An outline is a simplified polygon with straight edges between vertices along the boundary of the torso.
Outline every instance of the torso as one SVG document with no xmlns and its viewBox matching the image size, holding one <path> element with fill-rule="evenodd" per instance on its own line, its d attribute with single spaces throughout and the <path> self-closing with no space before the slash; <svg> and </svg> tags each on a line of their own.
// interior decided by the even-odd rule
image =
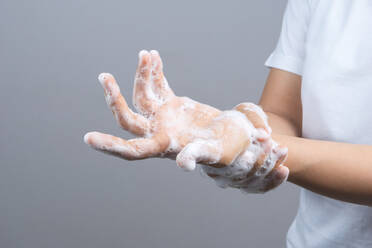
<svg viewBox="0 0 372 248">
<path fill-rule="evenodd" d="M 364 0 L 339 0 L 335 1 L 327 0 L 313 0 L 311 4 L 311 16 L 306 39 L 306 52 L 302 78 L 303 130 L 303 136 L 307 138 L 363 144 L 372 144 L 372 1 Z M 337 201 L 302 189 L 299 212 L 288 233 L 288 246 L 299 247 L 295 244 L 305 244 L 309 247 L 372 247 L 372 208 L 364 206 Z"/>
</svg>

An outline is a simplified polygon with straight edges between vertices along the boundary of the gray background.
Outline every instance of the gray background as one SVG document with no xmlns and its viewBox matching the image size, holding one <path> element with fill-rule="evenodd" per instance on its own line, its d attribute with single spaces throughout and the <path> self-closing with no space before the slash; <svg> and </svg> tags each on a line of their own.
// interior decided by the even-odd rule
<svg viewBox="0 0 372 248">
<path fill-rule="evenodd" d="M 284 247 L 285 234 L 297 210 L 298 188 L 288 183 L 275 191 L 262 195 L 244 195 L 235 190 L 218 188 L 214 183 L 197 172 L 185 173 L 176 166 L 174 161 L 158 159 L 135 162 L 129 162 L 95 152 L 84 144 L 82 138 L 86 131 L 96 130 L 128 138 L 130 135 L 119 129 L 107 107 L 97 77 L 100 72 L 112 72 L 117 78 L 124 94 L 130 103 L 138 51 L 142 49 L 159 49 L 165 64 L 165 72 L 172 87 L 178 95 L 185 95 L 223 109 L 228 109 L 243 101 L 258 101 L 268 70 L 262 65 L 275 46 L 280 30 L 281 20 L 286 0 L 248 1 L 194 1 L 118 1 L 66 0 L 62 1 L 38 0 L 1 0 L 0 5 L 0 165 L 0 247 L 54 248 L 65 247 L 241 247 Z"/>
</svg>

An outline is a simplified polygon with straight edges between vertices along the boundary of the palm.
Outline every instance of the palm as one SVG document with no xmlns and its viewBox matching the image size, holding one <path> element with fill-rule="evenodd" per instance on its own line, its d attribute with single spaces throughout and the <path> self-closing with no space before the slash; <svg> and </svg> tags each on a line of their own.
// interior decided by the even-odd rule
<svg viewBox="0 0 372 248">
<path fill-rule="evenodd" d="M 193 140 L 203 138 L 212 138 L 215 134 L 210 129 L 210 125 L 213 121 L 215 117 L 219 115 L 222 112 L 208 105 L 201 104 L 186 97 L 180 97 L 174 96 L 156 110 L 153 115 L 150 121 L 152 126 L 153 131 L 151 135 L 159 140 L 163 148 L 161 152 L 164 155 L 170 157 L 180 152 L 182 148 Z"/>
<path fill-rule="evenodd" d="M 107 73 L 103 73 L 99 76 L 99 80 L 104 88 L 106 100 L 119 124 L 124 129 L 142 138 L 127 140 L 109 135 L 96 132 L 88 133 L 85 137 L 85 141 L 94 148 L 129 160 L 140 159 L 159 156 L 174 157 L 189 142 L 198 138 L 209 138 L 210 135 L 215 135 L 211 131 L 207 129 L 214 117 L 222 112 L 208 105 L 201 104 L 186 97 L 177 97 L 169 87 L 162 69 L 163 65 L 159 55 L 156 51 L 146 52 L 144 51 L 140 53 L 140 59 L 135 78 L 135 84 L 133 96 L 133 103 L 139 114 L 130 110 L 113 76 Z"/>
<path fill-rule="evenodd" d="M 232 111 L 222 111 L 207 105 L 196 102 L 189 98 L 176 96 L 169 87 L 166 79 L 163 74 L 162 61 L 157 51 L 141 51 L 134 84 L 133 103 L 138 113 L 133 112 L 128 106 L 113 76 L 107 73 L 102 73 L 98 78 L 104 89 L 107 102 L 119 124 L 122 128 L 140 137 L 138 138 L 127 140 L 106 134 L 95 132 L 87 133 L 84 138 L 85 142 L 97 150 L 129 160 L 135 160 L 153 157 L 161 157 L 176 158 L 178 166 L 190 171 L 195 168 L 196 163 L 211 165 L 203 168 L 210 176 L 224 181 L 228 180 L 230 185 L 236 187 L 246 184 L 253 184 L 264 190 L 275 187 L 283 181 L 288 174 L 288 169 L 280 165 L 286 157 L 286 149 L 279 148 L 270 138 L 271 131 L 265 114 L 259 106 L 249 103 L 238 104 Z M 214 170 L 213 167 L 224 167 L 223 170 Z M 226 166 L 235 162 L 237 166 Z"/>
</svg>

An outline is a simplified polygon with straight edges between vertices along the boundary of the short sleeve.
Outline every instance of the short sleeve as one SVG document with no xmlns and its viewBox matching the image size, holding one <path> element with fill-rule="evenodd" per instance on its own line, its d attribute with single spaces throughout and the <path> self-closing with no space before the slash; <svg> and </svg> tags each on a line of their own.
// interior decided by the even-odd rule
<svg viewBox="0 0 372 248">
<path fill-rule="evenodd" d="M 287 6 L 284 14 L 281 33 L 276 47 L 264 64 L 268 67 L 276 68 L 294 73 L 302 76 L 303 64 L 305 56 L 306 37 L 310 15 L 310 7 L 309 0 L 288 0 Z"/>
</svg>

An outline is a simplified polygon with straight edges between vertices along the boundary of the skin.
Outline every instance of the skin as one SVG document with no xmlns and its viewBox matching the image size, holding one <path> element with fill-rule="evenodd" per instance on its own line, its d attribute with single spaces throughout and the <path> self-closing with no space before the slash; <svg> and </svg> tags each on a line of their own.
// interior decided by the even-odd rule
<svg viewBox="0 0 372 248">
<path fill-rule="evenodd" d="M 267 82 L 260 101 L 261 105 L 269 117 L 269 123 L 273 131 L 273 138 L 289 148 L 289 153 L 285 164 L 290 170 L 289 181 L 312 191 L 338 200 L 370 206 L 372 206 L 372 146 L 368 145 L 361 145 L 315 140 L 301 138 L 302 120 L 301 89 L 301 76 L 292 73 L 276 69 L 271 69 Z"/>
<path fill-rule="evenodd" d="M 217 121 L 216 118 L 223 112 L 215 108 L 193 101 L 188 98 L 175 96 L 169 87 L 163 74 L 161 59 L 156 51 L 149 52 L 142 52 L 136 74 L 134 94 L 134 105 L 139 113 L 130 110 L 125 100 L 122 96 L 114 78 L 109 74 L 101 74 L 100 81 L 104 89 L 108 104 L 121 127 L 142 138 L 127 140 L 109 135 L 96 132 L 92 132 L 85 135 L 84 141 L 95 149 L 129 160 L 143 159 L 153 157 L 160 157 L 177 158 L 179 154 L 187 155 L 187 151 L 196 150 L 187 148 L 198 145 L 197 150 L 203 150 L 207 153 L 197 156 L 191 156 L 195 162 L 219 168 L 228 165 L 248 147 L 252 141 L 244 133 L 241 127 L 228 118 Z M 236 105 L 235 110 L 243 113 L 256 129 L 264 130 L 269 135 L 272 130 L 272 138 L 290 149 L 284 167 L 282 164 L 285 158 L 285 153 L 279 158 L 274 168 L 265 178 L 267 182 L 264 186 L 266 191 L 276 187 L 284 181 L 290 168 L 288 180 L 297 185 L 326 196 L 343 201 L 372 206 L 372 146 L 313 140 L 301 138 L 302 122 L 301 83 L 301 76 L 292 73 L 276 69 L 271 69 L 260 103 L 269 118 L 269 126 L 256 111 L 248 111 L 244 109 L 244 104 Z M 252 170 L 247 177 L 251 177 L 263 164 L 271 148 L 268 144 L 271 137 L 264 136 L 258 141 L 267 149 L 256 159 Z M 208 140 L 219 141 L 220 145 L 211 145 L 200 141 Z M 169 149 L 170 144 L 175 141 L 177 145 L 173 149 Z M 177 165 L 184 167 L 184 161 L 180 160 Z M 195 132 L 191 130 L 207 131 L 209 132 Z M 191 102 L 194 108 L 188 108 Z M 209 174 L 213 178 L 218 175 Z"/>
<path fill-rule="evenodd" d="M 262 191 L 266 191 L 276 187 L 286 180 L 289 172 L 287 167 L 281 165 L 287 156 L 287 150 L 280 147 L 272 147 L 271 129 L 268 125 L 264 112 L 256 105 L 249 103 L 238 104 L 232 111 L 222 111 L 210 106 L 196 102 L 189 98 L 176 96 L 169 87 L 163 72 L 163 64 L 157 51 L 141 51 L 139 55 L 139 62 L 135 78 L 135 83 L 133 95 L 133 104 L 139 113 L 131 110 L 121 93 L 118 84 L 111 74 L 103 73 L 98 77 L 103 88 L 107 103 L 121 127 L 140 137 L 128 140 L 97 132 L 90 132 L 85 135 L 84 141 L 94 149 L 128 160 L 135 160 L 156 157 L 164 157 L 175 159 L 179 166 L 187 170 L 194 169 L 196 163 L 219 168 L 230 165 L 244 154 L 247 149 L 256 141 L 263 150 L 252 163 L 253 168 L 247 177 L 262 181 Z M 270 154 L 277 154 L 274 168 L 260 178 L 254 177 L 254 172 L 258 171 L 268 158 Z M 219 175 L 209 174 L 213 179 Z M 258 140 L 252 140 L 253 135 Z"/>
</svg>

